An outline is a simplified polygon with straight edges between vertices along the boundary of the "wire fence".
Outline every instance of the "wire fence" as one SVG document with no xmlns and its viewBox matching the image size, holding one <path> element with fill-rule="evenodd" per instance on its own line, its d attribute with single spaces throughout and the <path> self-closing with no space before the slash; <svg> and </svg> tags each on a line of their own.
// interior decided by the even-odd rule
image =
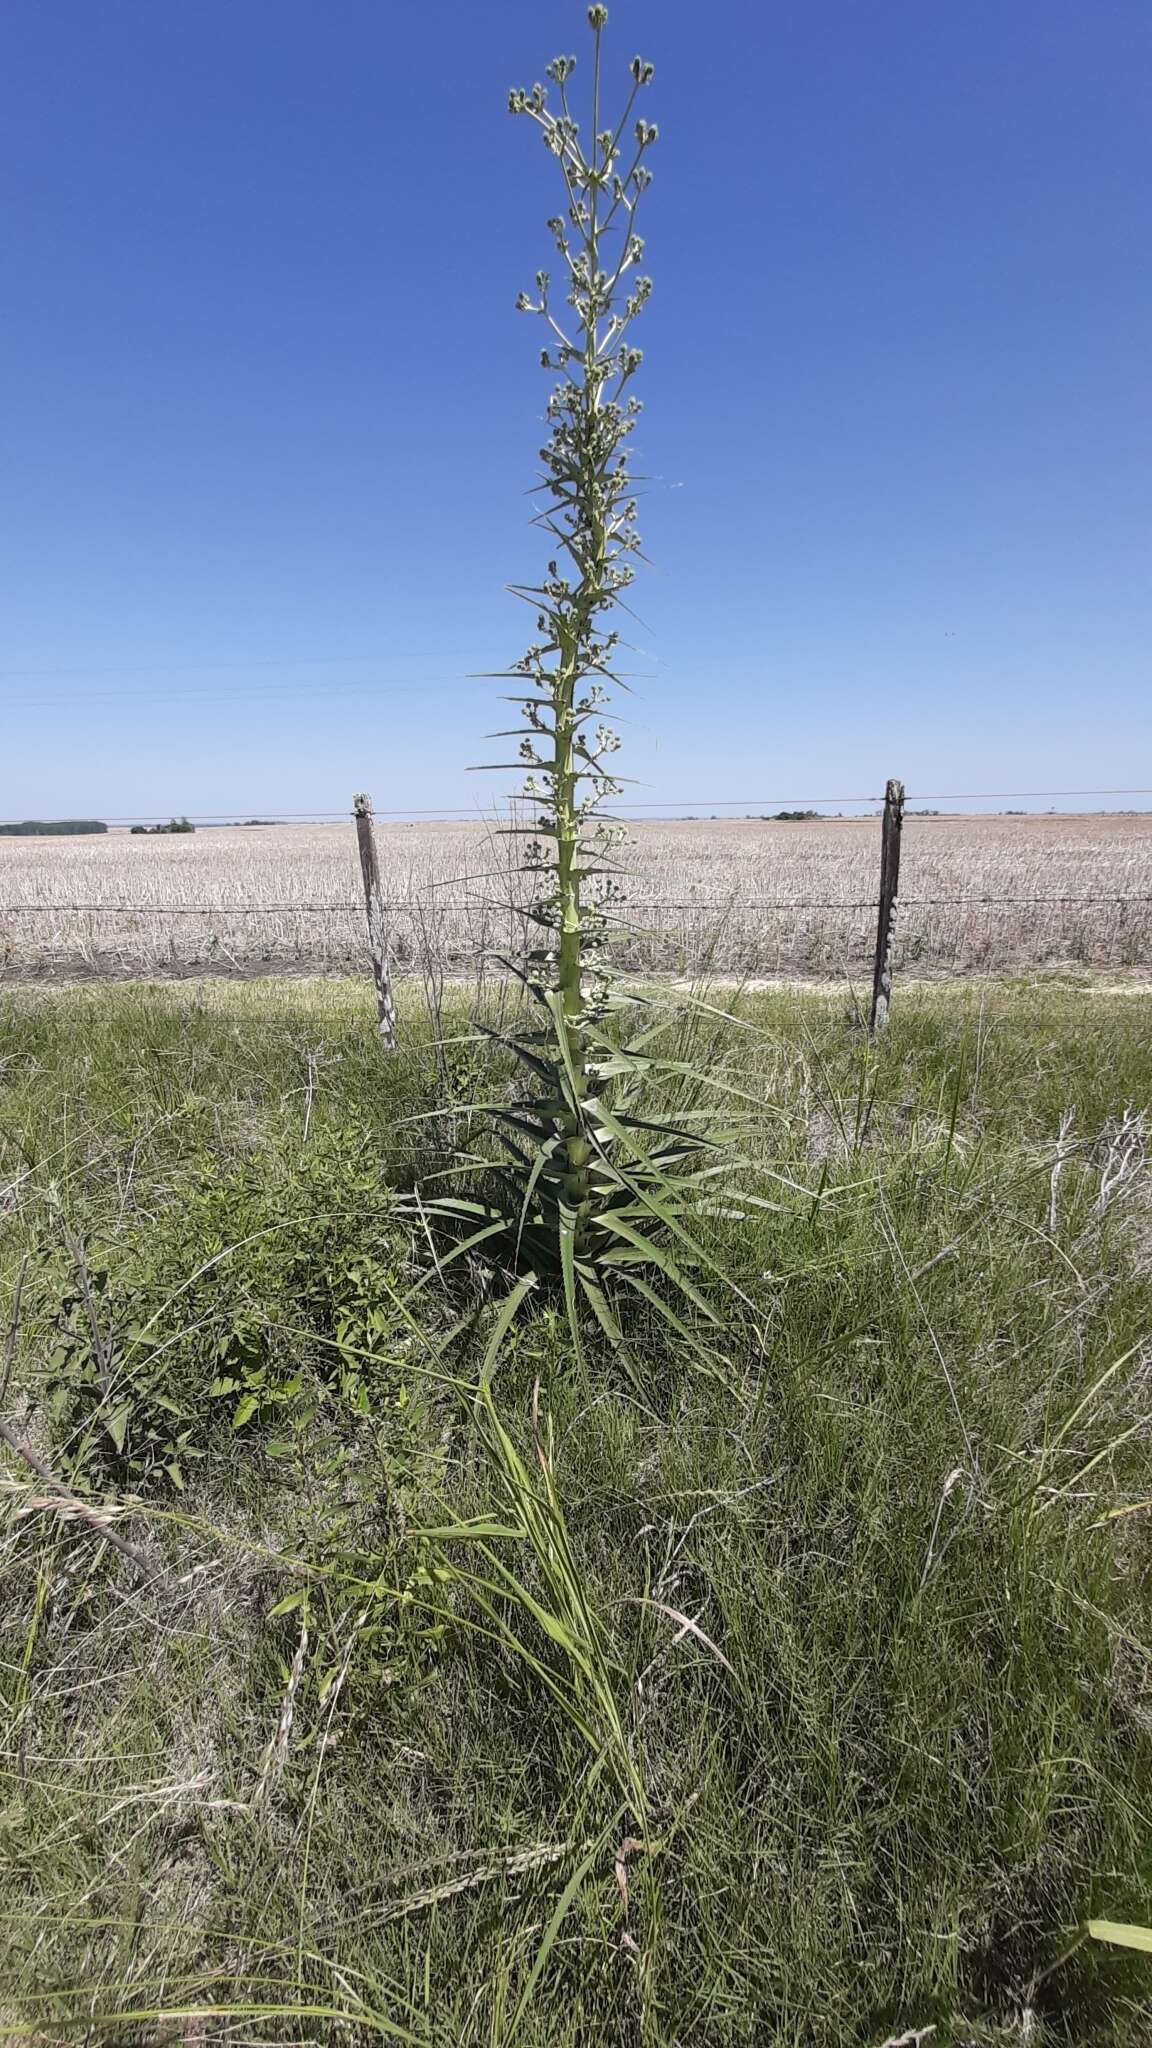
<svg viewBox="0 0 1152 2048">
<path fill-rule="evenodd" d="M 313 971 L 362 970 L 367 942 L 352 812 L 286 813 L 252 804 L 246 818 L 183 814 L 200 832 L 0 837 L 0 975 Z M 618 884 L 623 900 L 606 905 L 624 971 L 755 976 L 859 974 L 874 956 L 880 898 L 880 827 L 874 814 L 777 819 L 773 812 L 882 804 L 882 795 L 852 797 L 731 799 L 615 807 L 636 829 Z M 894 956 L 899 971 L 926 974 L 1011 972 L 1063 964 L 1136 970 L 1152 964 L 1152 809 L 925 815 L 917 804 L 1111 802 L 1152 797 L 1152 789 L 909 795 L 903 813 L 903 877 L 896 901 Z M 534 883 L 517 869 L 513 826 L 525 813 L 507 801 L 485 812 L 380 810 L 374 814 L 390 950 L 399 972 L 473 972 L 540 941 L 527 916 Z"/>
<path fill-rule="evenodd" d="M 616 802 L 614 815 L 640 813 L 654 821 L 679 822 L 690 816 L 707 817 L 735 814 L 770 822 L 789 822 L 775 818 L 771 812 L 802 809 L 828 813 L 825 822 L 856 822 L 855 817 L 831 813 L 831 806 L 884 805 L 884 791 L 844 796 L 827 796 L 637 800 Z M 164 811 L 100 817 L 106 827 L 153 826 L 177 817 L 192 825 L 249 827 L 294 823 L 334 823 L 356 816 L 352 807 L 298 812 L 280 810 L 273 806 L 251 805 L 243 816 L 240 809 L 222 813 L 193 813 L 174 807 Z M 1152 788 L 1111 788 L 1085 790 L 906 793 L 905 805 L 974 802 L 1059 802 L 1075 798 L 1094 801 L 1124 797 L 1152 798 Z M 488 818 L 503 804 L 513 816 L 524 800 L 505 796 L 482 812 L 478 806 L 435 805 L 404 809 L 372 808 L 377 821 L 417 819 L 432 822 Z M 25 819 L 0 818 L 0 831 L 26 825 Z M 72 823 L 67 817 L 37 820 L 50 828 Z"/>
</svg>

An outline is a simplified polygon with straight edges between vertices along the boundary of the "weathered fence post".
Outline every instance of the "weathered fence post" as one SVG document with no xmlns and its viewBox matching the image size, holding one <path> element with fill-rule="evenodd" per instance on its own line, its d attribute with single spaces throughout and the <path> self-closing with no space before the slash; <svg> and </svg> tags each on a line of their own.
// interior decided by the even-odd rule
<svg viewBox="0 0 1152 2048">
<path fill-rule="evenodd" d="M 396 1046 L 396 1016 L 382 891 L 373 832 L 371 799 L 366 793 L 354 795 L 353 804 L 365 899 L 369 944 L 376 990 L 379 1035 L 385 1047 L 393 1051 Z"/>
<path fill-rule="evenodd" d="M 886 1028 L 890 1009 L 894 939 L 897 920 L 900 854 L 905 795 L 904 782 L 890 778 L 887 782 L 883 815 L 879 903 L 870 1030 L 873 1034 Z"/>
</svg>

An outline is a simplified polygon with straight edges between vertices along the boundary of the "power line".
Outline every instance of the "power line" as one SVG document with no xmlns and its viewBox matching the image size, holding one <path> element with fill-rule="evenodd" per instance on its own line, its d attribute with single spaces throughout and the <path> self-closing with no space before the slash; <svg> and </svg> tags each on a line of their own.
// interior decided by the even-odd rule
<svg viewBox="0 0 1152 2048">
<path fill-rule="evenodd" d="M 74 676 L 181 673 L 258 668 L 322 667 L 364 665 L 400 660 L 443 660 L 442 652 L 423 650 L 390 650 L 387 654 L 318 656 L 311 657 L 237 658 L 171 663 L 163 662 L 120 665 L 13 667 L 0 668 L 0 678 L 48 678 Z"/>
<path fill-rule="evenodd" d="M 177 806 L 163 807 L 146 814 L 92 814 L 97 822 L 110 826 L 157 823 L 173 817 L 185 819 L 191 824 L 213 825 L 243 829 L 251 824 L 271 826 L 287 823 L 341 823 L 355 814 L 349 810 L 290 812 L 253 804 L 250 818 L 241 817 L 239 809 L 221 814 L 190 813 Z M 420 810 L 373 811 L 374 820 L 411 820 L 417 822 L 483 821 L 484 814 L 476 807 L 449 809 L 428 807 Z M 12 818 L 0 820 L 0 827 L 33 822 L 49 826 L 74 822 L 71 817 L 24 819 Z M 95 837 L 99 834 L 73 834 L 68 837 Z"/>
<path fill-rule="evenodd" d="M 379 691 L 379 707 L 382 713 L 397 696 L 422 696 L 442 682 L 454 683 L 458 678 L 426 678 L 417 685 L 378 680 L 369 685 L 337 681 L 319 688 L 312 684 L 305 691 L 301 685 L 261 686 L 240 692 L 231 687 L 225 696 L 190 691 L 186 685 L 175 691 L 108 695 L 99 692 L 67 696 L 6 699 L 3 707 L 6 711 L 120 707 L 135 710 L 157 705 L 194 711 L 237 712 L 270 702 L 310 710 L 344 698 L 359 698 L 368 687 Z"/>
<path fill-rule="evenodd" d="M 964 801 L 977 801 L 1032 800 L 1043 797 L 1152 795 L 1152 789 L 1107 789 L 1094 790 L 955 793 L 943 795 L 932 795 L 915 793 L 906 797 L 906 803 L 941 801 L 955 802 Z"/>
<path fill-rule="evenodd" d="M 618 805 L 616 809 L 654 809 L 704 808 L 712 804 L 718 808 L 743 807 L 771 804 L 794 807 L 839 804 L 884 803 L 884 793 L 866 795 L 817 797 L 778 797 L 754 799 L 723 799 L 666 800 L 660 805 L 629 803 Z M 1007 800 L 1011 798 L 1021 800 L 1052 796 L 1091 796 L 1152 795 L 1152 789 L 1139 790 L 1114 789 L 1016 792 L 977 792 L 943 794 L 913 793 L 906 795 L 905 803 Z M 762 822 L 778 822 L 772 818 Z"/>
</svg>

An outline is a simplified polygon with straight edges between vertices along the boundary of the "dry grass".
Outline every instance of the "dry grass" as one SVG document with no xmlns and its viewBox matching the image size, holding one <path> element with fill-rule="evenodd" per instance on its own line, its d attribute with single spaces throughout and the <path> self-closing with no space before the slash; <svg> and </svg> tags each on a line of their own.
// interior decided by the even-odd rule
<svg viewBox="0 0 1152 2048">
<path fill-rule="evenodd" d="M 352 821 L 345 824 L 203 829 L 193 836 L 0 839 L 0 973 L 210 971 L 250 974 L 266 968 L 332 969 L 364 958 L 363 916 Z M 899 946 L 902 963 L 912 971 L 1005 970 L 1062 963 L 1123 967 L 1147 961 L 1152 933 L 1152 817 L 1100 815 L 908 819 L 905 825 Z M 750 975 L 858 973 L 872 953 L 879 833 L 876 819 L 783 824 L 748 819 L 637 824 L 628 856 L 624 966 L 690 974 L 703 967 Z M 381 868 L 390 902 L 396 958 L 401 970 L 428 963 L 462 969 L 519 941 L 518 880 L 509 876 L 510 840 L 478 821 L 378 825 Z"/>
</svg>

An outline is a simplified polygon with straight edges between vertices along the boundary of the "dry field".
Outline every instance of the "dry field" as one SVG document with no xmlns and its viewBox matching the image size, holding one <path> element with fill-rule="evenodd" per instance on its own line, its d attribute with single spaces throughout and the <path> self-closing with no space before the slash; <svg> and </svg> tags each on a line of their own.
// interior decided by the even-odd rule
<svg viewBox="0 0 1152 2048">
<path fill-rule="evenodd" d="M 345 824 L 202 829 L 187 837 L 0 838 L 0 977 L 140 973 L 323 971 L 364 962 L 363 915 L 352 821 Z M 1097 967 L 1146 966 L 1152 955 L 1152 815 L 907 818 L 904 833 L 898 959 L 912 972 L 1003 971 L 1066 963 Z M 878 865 L 877 819 L 781 824 L 744 819 L 637 824 L 628 852 L 621 965 L 641 970 L 762 975 L 858 973 L 871 955 Z M 391 907 L 397 965 L 472 972 L 479 959 L 517 944 L 521 921 L 511 907 L 523 887 L 508 871 L 512 842 L 479 821 L 377 826 L 381 868 Z"/>
</svg>

